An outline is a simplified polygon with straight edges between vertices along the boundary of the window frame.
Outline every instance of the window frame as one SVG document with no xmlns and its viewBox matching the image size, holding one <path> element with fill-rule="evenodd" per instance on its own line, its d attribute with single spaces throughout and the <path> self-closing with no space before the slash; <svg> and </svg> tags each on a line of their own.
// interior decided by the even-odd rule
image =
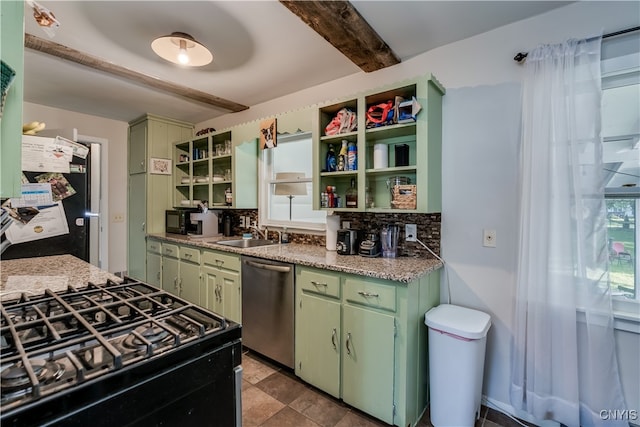
<svg viewBox="0 0 640 427">
<path fill-rule="evenodd" d="M 308 140 L 311 145 L 311 152 L 313 152 L 313 139 L 310 131 L 291 134 L 279 134 L 276 148 L 261 150 L 259 158 L 259 222 L 261 226 L 273 228 L 273 227 L 291 230 L 299 230 L 311 234 L 321 234 L 325 232 L 326 228 L 326 221 L 320 222 L 279 220 L 270 218 L 270 198 L 273 186 L 278 183 L 297 182 L 313 183 L 313 171 L 310 177 L 294 181 L 286 180 L 276 180 L 273 176 L 273 156 L 277 155 L 277 148 L 285 144 L 293 143 L 304 140 Z M 313 158 L 312 154 L 307 160 L 310 166 Z M 311 166 L 309 169 L 313 170 Z"/>
</svg>

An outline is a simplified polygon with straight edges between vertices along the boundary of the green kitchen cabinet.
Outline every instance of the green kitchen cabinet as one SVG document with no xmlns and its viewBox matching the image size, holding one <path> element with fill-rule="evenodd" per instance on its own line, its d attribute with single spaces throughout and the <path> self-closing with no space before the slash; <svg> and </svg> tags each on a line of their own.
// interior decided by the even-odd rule
<svg viewBox="0 0 640 427">
<path fill-rule="evenodd" d="M 441 211 L 442 98 L 446 90 L 431 74 L 419 78 L 408 80 L 367 92 L 318 108 L 313 118 L 313 167 L 314 209 L 345 211 L 424 213 Z M 388 103 L 396 105 L 396 99 L 410 102 L 414 97 L 423 109 L 412 119 L 401 115 L 396 123 L 380 126 L 367 126 L 367 115 L 370 108 Z M 334 153 L 338 155 L 343 142 L 355 145 L 357 153 L 357 166 L 356 170 L 326 171 L 326 158 L 329 147 L 333 145 Z M 328 187 L 335 187 L 335 192 L 343 199 L 353 180 L 357 189 L 357 207 L 320 207 L 321 193 Z M 357 130 L 327 136 L 325 128 L 344 107 L 357 115 Z M 398 196 L 393 200 L 391 195 L 395 183 L 416 186 L 397 188 Z M 374 160 L 381 152 L 387 163 L 375 164 Z M 411 112 L 411 106 L 400 108 L 400 112 Z M 407 156 L 396 156 L 396 149 L 401 150 Z"/>
<path fill-rule="evenodd" d="M 178 207 L 197 207 L 199 202 L 206 200 L 210 206 L 217 209 L 236 208 L 257 208 L 257 192 L 258 184 L 257 176 L 258 162 L 257 139 L 239 142 L 233 141 L 231 131 L 221 131 L 179 142 L 173 144 L 173 206 Z"/>
<path fill-rule="evenodd" d="M 146 264 L 147 272 L 146 270 L 147 283 L 162 288 L 162 244 L 160 241 L 153 239 L 147 239 L 147 260 Z"/>
<path fill-rule="evenodd" d="M 164 211 L 172 208 L 171 176 L 148 166 L 153 159 L 170 160 L 172 143 L 176 141 L 183 140 L 193 135 L 193 124 L 148 114 L 129 122 L 128 153 L 128 213 L 127 217 L 128 229 L 128 275 L 139 280 L 146 281 L 146 238 L 147 234 L 164 232 L 165 225 Z"/>
<path fill-rule="evenodd" d="M 25 3 L 21 1 L 0 1 L 0 59 L 15 72 L 15 77 L 6 95 L 0 116 L 0 151 L 1 155 L 0 182 L 0 198 L 21 197 L 21 160 L 23 113 L 24 72 L 24 11 Z"/>
<path fill-rule="evenodd" d="M 179 296 L 194 304 L 203 305 L 200 300 L 200 296 L 202 284 L 200 269 L 200 249 L 188 246 L 181 246 L 179 250 L 180 254 L 179 277 L 178 283 L 179 285 Z"/>
<path fill-rule="evenodd" d="M 162 271 L 161 280 L 163 289 L 194 304 L 201 305 L 200 297 L 202 284 L 200 272 L 200 249 L 189 246 L 166 243 L 161 246 L 162 258 Z"/>
<path fill-rule="evenodd" d="M 420 418 L 428 404 L 427 329 L 423 321 L 424 313 L 439 303 L 439 272 L 435 271 L 409 283 L 404 283 L 301 266 L 296 266 L 296 375 L 307 382 L 341 399 L 345 402 L 389 424 L 401 426 L 414 425 Z"/>
<path fill-rule="evenodd" d="M 202 250 L 202 274 L 204 286 L 201 289 L 200 300 L 202 305 L 228 319 L 241 323 L 241 287 L 240 256 L 238 255 L 212 250 Z"/>
<path fill-rule="evenodd" d="M 175 295 L 180 297 L 179 283 L 180 275 L 179 266 L 180 268 L 179 249 L 177 245 L 169 244 L 162 244 L 162 273 L 161 277 L 162 289 Z"/>
<path fill-rule="evenodd" d="M 340 390 L 341 380 L 340 376 L 341 356 L 341 315 L 340 292 L 340 277 L 337 273 L 306 268 L 296 267 L 295 362 L 295 372 L 300 378 L 337 398 L 341 397 Z"/>
<path fill-rule="evenodd" d="M 342 397 L 345 402 L 390 424 L 393 422 L 394 410 L 393 390 L 394 370 L 394 330 L 395 320 L 393 315 L 379 313 L 346 304 L 343 308 L 343 337 L 344 343 L 342 351 L 343 384 Z"/>
</svg>

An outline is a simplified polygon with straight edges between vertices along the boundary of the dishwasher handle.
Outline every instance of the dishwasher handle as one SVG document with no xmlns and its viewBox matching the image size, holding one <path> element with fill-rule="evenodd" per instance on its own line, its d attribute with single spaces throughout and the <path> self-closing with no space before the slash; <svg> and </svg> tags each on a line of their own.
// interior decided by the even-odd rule
<svg viewBox="0 0 640 427">
<path fill-rule="evenodd" d="M 284 273 L 288 273 L 291 271 L 291 267 L 289 266 L 274 265 L 270 264 L 265 264 L 253 261 L 245 260 L 246 264 L 253 267 L 272 271 Z"/>
</svg>

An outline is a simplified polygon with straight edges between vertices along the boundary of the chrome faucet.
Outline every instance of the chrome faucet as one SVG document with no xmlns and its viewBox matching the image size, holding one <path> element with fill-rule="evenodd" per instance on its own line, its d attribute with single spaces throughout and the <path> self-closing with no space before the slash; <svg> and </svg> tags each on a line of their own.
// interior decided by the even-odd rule
<svg viewBox="0 0 640 427">
<path fill-rule="evenodd" d="M 256 232 L 262 239 L 267 240 L 268 230 L 265 226 L 264 232 L 263 230 L 262 232 L 256 224 L 250 226 L 250 229 L 254 229 Z"/>
</svg>

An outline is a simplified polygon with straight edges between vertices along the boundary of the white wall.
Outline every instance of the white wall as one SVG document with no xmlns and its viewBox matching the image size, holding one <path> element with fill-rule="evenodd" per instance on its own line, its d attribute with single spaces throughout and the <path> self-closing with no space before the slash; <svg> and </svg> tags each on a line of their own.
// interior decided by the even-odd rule
<svg viewBox="0 0 640 427">
<path fill-rule="evenodd" d="M 393 67 L 370 74 L 358 74 L 315 87 L 256 106 L 243 112 L 231 114 L 199 124 L 195 128 L 210 127 L 221 129 L 296 109 L 430 72 L 436 76 L 449 91 L 444 98 L 442 253 L 448 264 L 448 276 L 454 303 L 483 310 L 491 314 L 493 323 L 488 339 L 484 392 L 490 402 L 509 410 L 510 343 L 513 329 L 512 323 L 517 253 L 518 162 L 521 67 L 511 59 L 518 51 L 527 51 L 542 43 L 557 43 L 569 38 L 576 38 L 611 32 L 640 25 L 640 2 L 581 2 L 431 51 Z M 640 337 L 639 333 L 616 331 L 625 396 L 629 407 L 640 411 L 640 370 L 637 357 L 640 352 Z M 481 247 L 482 228 L 497 229 L 497 249 Z M 446 299 L 445 287 L 441 295 Z"/>
<path fill-rule="evenodd" d="M 127 145 L 128 123 L 25 102 L 23 109 L 23 122 L 39 121 L 46 123 L 46 129 L 41 135 L 48 136 L 54 136 L 58 135 L 70 138 L 75 127 L 81 135 L 107 139 L 108 171 L 108 182 L 103 183 L 103 191 L 107 191 L 108 203 L 107 212 L 104 212 L 108 228 L 108 265 L 101 268 L 111 272 L 126 271 L 126 247 L 127 231 L 126 222 L 112 222 L 111 220 L 116 213 L 126 215 L 127 209 Z"/>
</svg>

